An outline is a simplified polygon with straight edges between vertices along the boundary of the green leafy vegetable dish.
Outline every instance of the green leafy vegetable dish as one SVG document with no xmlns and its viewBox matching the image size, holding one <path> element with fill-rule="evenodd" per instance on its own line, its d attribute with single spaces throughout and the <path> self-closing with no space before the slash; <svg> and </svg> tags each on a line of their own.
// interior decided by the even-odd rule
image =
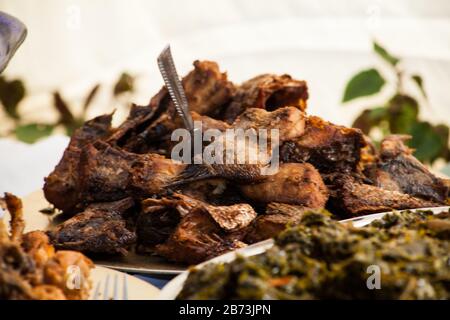
<svg viewBox="0 0 450 320">
<path fill-rule="evenodd" d="M 274 246 L 262 254 L 250 257 L 239 257 L 231 263 L 208 264 L 204 268 L 191 270 L 178 299 L 448 299 L 450 295 L 450 211 L 434 215 L 429 211 L 393 213 L 373 222 L 366 227 L 356 228 L 349 224 L 345 225 L 331 219 L 326 211 L 306 213 L 298 224 L 287 229 L 276 238 Z"/>
</svg>

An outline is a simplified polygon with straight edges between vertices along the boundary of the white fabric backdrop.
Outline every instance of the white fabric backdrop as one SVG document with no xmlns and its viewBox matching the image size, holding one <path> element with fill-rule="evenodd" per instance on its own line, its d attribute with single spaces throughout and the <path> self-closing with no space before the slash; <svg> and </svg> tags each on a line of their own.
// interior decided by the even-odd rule
<svg viewBox="0 0 450 320">
<path fill-rule="evenodd" d="M 256 74 L 265 72 L 286 73 L 308 81 L 310 92 L 309 112 L 348 126 L 361 108 L 357 105 L 341 106 L 340 101 L 344 86 L 349 77 L 362 68 L 381 63 L 371 52 L 371 40 L 375 38 L 395 54 L 404 57 L 404 66 L 408 71 L 423 74 L 432 108 L 423 111 L 425 119 L 450 122 L 450 1 L 442 0 L 383 1 L 379 0 L 315 1 L 292 0 L 278 1 L 237 0 L 224 1 L 192 0 L 187 1 L 173 0 L 150 1 L 142 0 L 0 0 L 0 9 L 16 16 L 25 22 L 29 29 L 28 38 L 6 71 L 8 76 L 19 76 L 26 79 L 31 94 L 21 107 L 29 117 L 42 117 L 50 104 L 50 92 L 58 87 L 68 97 L 76 101 L 96 82 L 109 83 L 124 69 L 139 74 L 138 90 L 133 100 L 138 103 L 145 103 L 162 84 L 155 61 L 157 54 L 167 43 L 171 44 L 180 73 L 188 72 L 194 59 L 217 60 L 233 81 L 239 82 Z M 0 140 L 0 192 L 10 191 L 23 195 L 41 187 L 43 179 L 60 157 L 66 143 L 65 137 L 54 137 L 29 147 L 7 139 Z M 96 102 L 92 115 L 113 109 L 105 93 Z"/>
</svg>

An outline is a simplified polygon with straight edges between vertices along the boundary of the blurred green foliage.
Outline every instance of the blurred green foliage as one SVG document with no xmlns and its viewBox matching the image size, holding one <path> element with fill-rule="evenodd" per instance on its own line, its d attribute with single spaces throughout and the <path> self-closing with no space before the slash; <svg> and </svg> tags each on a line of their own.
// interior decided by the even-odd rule
<svg viewBox="0 0 450 320">
<path fill-rule="evenodd" d="M 4 76 L 0 76 L 0 102 L 6 114 L 14 123 L 14 129 L 7 134 L 17 137 L 17 139 L 27 143 L 33 143 L 53 133 L 55 128 L 59 127 L 63 127 L 67 135 L 70 135 L 87 120 L 87 114 L 90 106 L 100 90 L 100 84 L 97 84 L 90 89 L 83 101 L 81 114 L 75 114 L 72 107 L 68 103 L 61 93 L 57 91 L 53 93 L 53 106 L 58 113 L 58 120 L 53 123 L 37 123 L 35 122 L 29 123 L 24 120 L 20 113 L 20 104 L 26 96 L 26 87 L 24 82 L 19 79 L 8 80 Z M 134 92 L 134 77 L 126 73 L 122 73 L 113 86 L 112 96 L 116 97 L 126 92 Z"/>
<path fill-rule="evenodd" d="M 416 74 L 408 75 L 401 67 L 401 59 L 392 55 L 378 43 L 373 42 L 373 51 L 385 62 L 389 69 L 395 76 L 395 93 L 384 103 L 364 109 L 354 122 L 353 126 L 359 128 L 377 144 L 379 143 L 373 133 L 379 131 L 384 136 L 391 134 L 409 134 L 412 138 L 409 142 L 409 146 L 415 150 L 415 156 L 420 160 L 430 164 L 440 158 L 450 161 L 449 137 L 449 127 L 445 124 L 434 124 L 420 119 L 420 112 L 423 108 L 418 100 L 404 90 L 404 81 L 411 81 L 416 84 L 424 101 L 428 104 L 427 95 L 423 83 L 422 77 Z M 358 98 L 372 96 L 379 94 L 387 82 L 380 72 L 375 67 L 360 72 L 353 76 L 346 85 L 342 101 L 346 103 Z"/>
</svg>

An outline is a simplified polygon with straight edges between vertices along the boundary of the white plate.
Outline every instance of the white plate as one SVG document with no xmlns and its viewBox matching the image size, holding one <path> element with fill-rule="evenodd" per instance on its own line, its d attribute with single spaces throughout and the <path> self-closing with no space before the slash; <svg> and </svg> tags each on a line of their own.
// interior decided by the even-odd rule
<svg viewBox="0 0 450 320">
<path fill-rule="evenodd" d="M 159 289 L 148 283 L 138 278 L 125 273 L 99 266 L 96 266 L 91 272 L 91 278 L 93 283 L 90 294 L 90 300 L 113 300 L 115 289 L 117 292 L 118 300 L 124 300 L 124 288 L 126 288 L 126 300 L 149 300 L 157 298 L 159 293 Z M 105 293 L 105 284 L 107 280 L 109 284 Z M 117 287 L 113 286 L 116 282 Z"/>
<path fill-rule="evenodd" d="M 256 243 L 247 247 L 231 252 L 225 254 L 204 262 L 194 267 L 195 268 L 201 268 L 207 264 L 212 263 L 227 263 L 236 259 L 237 254 L 245 257 L 252 256 L 262 253 L 271 248 L 274 243 L 272 239 L 270 239 Z M 182 289 L 183 285 L 189 274 L 189 270 L 183 272 L 169 282 L 160 292 L 158 299 L 165 300 L 171 300 L 175 299 Z M 385 215 L 394 212 L 392 211 L 387 212 L 372 214 L 353 218 L 339 221 L 342 223 L 351 223 L 356 227 L 362 227 L 367 225 L 373 221 L 381 218 Z M 436 214 L 450 209 L 450 206 L 442 206 L 444 207 L 423 208 L 404 210 L 399 210 L 396 212 L 427 210 L 429 210 Z"/>
</svg>

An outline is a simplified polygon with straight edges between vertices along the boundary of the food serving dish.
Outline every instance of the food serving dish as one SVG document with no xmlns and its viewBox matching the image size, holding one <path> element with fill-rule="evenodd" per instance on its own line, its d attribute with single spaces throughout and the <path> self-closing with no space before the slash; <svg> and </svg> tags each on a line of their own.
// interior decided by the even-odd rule
<svg viewBox="0 0 450 320">
<path fill-rule="evenodd" d="M 269 239 L 232 252 L 230 252 L 202 263 L 194 267 L 196 269 L 200 269 L 209 264 L 226 263 L 232 262 L 234 260 L 239 256 L 246 257 L 254 256 L 262 253 L 273 247 L 274 243 L 273 239 Z M 175 299 L 181 291 L 186 280 L 189 274 L 189 270 L 186 270 L 170 281 L 161 291 L 157 299 L 170 300 Z M 372 222 L 381 218 L 388 214 L 394 213 L 392 211 L 391 212 L 387 212 L 372 214 L 350 219 L 343 220 L 339 221 L 344 224 L 349 223 L 358 228 L 366 226 Z M 420 211 L 431 211 L 436 214 L 450 210 L 450 206 L 444 206 L 442 207 L 417 209 L 398 211 L 400 214 L 405 211 L 415 212 Z"/>
</svg>

